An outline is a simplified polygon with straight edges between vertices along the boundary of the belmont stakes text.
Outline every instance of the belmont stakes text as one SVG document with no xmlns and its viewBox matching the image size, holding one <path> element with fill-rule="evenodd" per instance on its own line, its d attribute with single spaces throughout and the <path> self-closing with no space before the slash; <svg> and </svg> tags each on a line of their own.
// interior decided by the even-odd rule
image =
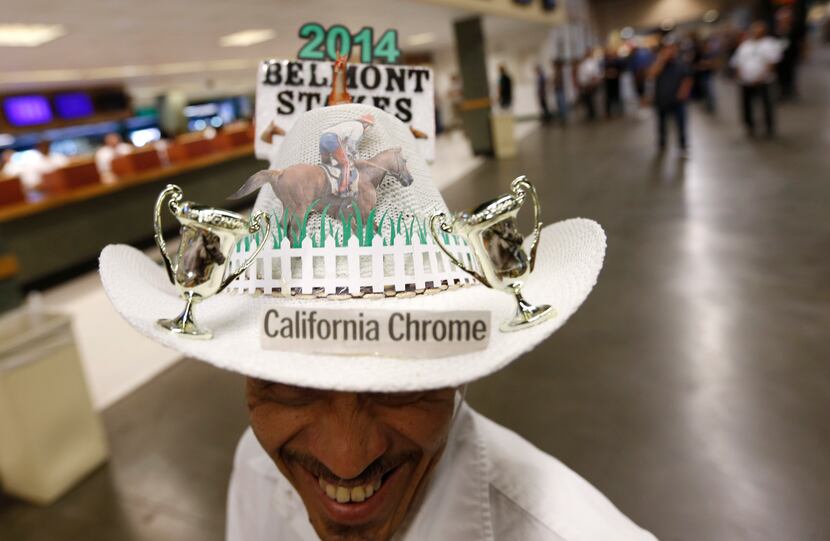
<svg viewBox="0 0 830 541">
<path fill-rule="evenodd" d="M 349 65 L 347 69 L 347 86 L 353 99 L 353 103 L 368 103 L 395 116 L 404 123 L 412 121 L 412 98 L 405 95 L 420 94 L 430 87 L 428 84 L 431 73 L 429 69 L 405 66 L 379 66 L 368 64 L 364 65 Z M 294 61 L 280 62 L 268 62 L 267 68 L 263 73 L 263 85 L 268 86 L 297 87 L 296 89 L 287 88 L 277 93 L 277 115 L 293 115 L 297 109 L 305 111 L 324 105 L 331 88 L 331 70 L 325 64 L 313 62 L 298 62 Z M 363 90 L 368 94 L 360 94 Z"/>
</svg>

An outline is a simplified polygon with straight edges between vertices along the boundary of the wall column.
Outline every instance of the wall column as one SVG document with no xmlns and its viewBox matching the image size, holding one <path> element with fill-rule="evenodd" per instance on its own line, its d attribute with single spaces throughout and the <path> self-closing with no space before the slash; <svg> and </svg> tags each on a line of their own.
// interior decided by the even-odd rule
<svg viewBox="0 0 830 541">
<path fill-rule="evenodd" d="M 486 65 L 486 52 L 481 17 L 474 17 L 454 22 L 454 29 L 459 70 L 463 86 L 462 119 L 464 131 L 471 144 L 473 152 L 477 155 L 494 153 L 490 125 L 491 110 L 489 84 Z"/>
</svg>

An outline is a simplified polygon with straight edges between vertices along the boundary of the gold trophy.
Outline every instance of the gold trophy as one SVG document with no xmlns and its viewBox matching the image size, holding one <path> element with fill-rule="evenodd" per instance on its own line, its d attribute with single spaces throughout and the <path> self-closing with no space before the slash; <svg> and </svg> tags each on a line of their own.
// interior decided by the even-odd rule
<svg viewBox="0 0 830 541">
<path fill-rule="evenodd" d="M 438 245 L 453 263 L 474 277 L 486 286 L 513 294 L 518 304 L 517 312 L 513 318 L 501 324 L 501 331 L 515 331 L 538 324 L 555 316 L 557 311 L 548 305 L 536 306 L 525 300 L 522 294 L 522 287 L 534 268 L 536 252 L 541 231 L 540 206 L 535 189 L 524 175 L 512 180 L 511 192 L 481 205 L 474 210 L 454 214 L 451 222 L 447 223 L 447 216 L 443 213 L 433 215 L 430 222 L 432 235 Z M 462 236 L 467 240 L 483 274 L 468 268 L 443 246 L 437 227 L 443 232 Z M 516 218 L 529 193 L 532 199 L 534 211 L 534 238 L 531 244 L 529 258 L 523 248 L 523 237 L 516 227 Z"/>
<path fill-rule="evenodd" d="M 182 201 L 182 191 L 177 185 L 168 185 L 160 194 L 156 202 L 154 212 L 154 238 L 163 258 L 169 279 L 175 285 L 186 304 L 181 314 L 175 319 L 159 319 L 156 324 L 174 334 L 197 339 L 209 339 L 213 336 L 210 330 L 199 327 L 193 317 L 193 306 L 205 298 L 218 294 L 249 267 L 266 244 L 262 241 L 256 250 L 238 270 L 223 279 L 231 251 L 238 240 L 246 235 L 260 231 L 263 220 L 265 224 L 265 238 L 269 238 L 271 225 L 265 212 L 258 213 L 248 221 L 241 215 L 227 211 Z M 169 195 L 168 208 L 181 225 L 180 232 L 181 240 L 174 264 L 168 254 L 161 227 L 161 213 L 164 202 Z"/>
</svg>

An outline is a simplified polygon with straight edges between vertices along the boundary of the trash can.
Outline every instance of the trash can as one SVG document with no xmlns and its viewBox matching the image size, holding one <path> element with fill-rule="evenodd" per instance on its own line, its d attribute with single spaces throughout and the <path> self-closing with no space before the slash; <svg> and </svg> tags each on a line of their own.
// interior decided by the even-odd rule
<svg viewBox="0 0 830 541">
<path fill-rule="evenodd" d="M 0 317 L 0 485 L 5 492 L 36 504 L 50 504 L 107 459 L 108 453 L 103 426 L 92 406 L 68 316 L 41 311 L 25 305 Z"/>
<path fill-rule="evenodd" d="M 512 114 L 508 112 L 494 112 L 491 116 L 491 128 L 493 139 L 494 153 L 496 158 L 503 159 L 516 157 L 517 152 L 514 130 L 514 118 Z"/>
</svg>

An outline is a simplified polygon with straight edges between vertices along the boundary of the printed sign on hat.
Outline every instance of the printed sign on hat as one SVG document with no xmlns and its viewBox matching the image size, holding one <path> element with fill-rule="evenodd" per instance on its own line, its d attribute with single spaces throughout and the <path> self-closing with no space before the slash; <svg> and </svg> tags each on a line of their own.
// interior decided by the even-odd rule
<svg viewBox="0 0 830 541">
<path fill-rule="evenodd" d="M 270 60 L 261 62 L 258 75 L 256 103 L 256 117 L 257 135 L 255 147 L 257 157 L 273 161 L 285 135 L 303 112 L 328 105 L 337 63 L 322 61 L 306 61 Z M 416 138 L 417 152 L 430 163 L 435 157 L 434 77 L 431 69 L 423 67 L 393 65 L 349 64 L 341 63 L 345 70 L 346 90 L 353 103 L 370 105 L 389 113 L 409 126 Z"/>
</svg>

